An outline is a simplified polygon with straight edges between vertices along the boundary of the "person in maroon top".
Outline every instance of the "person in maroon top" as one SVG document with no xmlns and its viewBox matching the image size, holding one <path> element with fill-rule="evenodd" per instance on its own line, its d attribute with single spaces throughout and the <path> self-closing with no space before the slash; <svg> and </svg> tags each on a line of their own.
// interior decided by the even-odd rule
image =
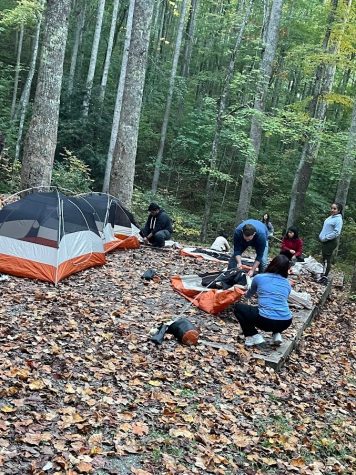
<svg viewBox="0 0 356 475">
<path fill-rule="evenodd" d="M 281 246 L 281 254 L 285 255 L 290 259 L 296 260 L 298 261 L 302 261 L 303 241 L 299 238 L 298 231 L 297 227 L 289 227 L 282 241 Z"/>
</svg>

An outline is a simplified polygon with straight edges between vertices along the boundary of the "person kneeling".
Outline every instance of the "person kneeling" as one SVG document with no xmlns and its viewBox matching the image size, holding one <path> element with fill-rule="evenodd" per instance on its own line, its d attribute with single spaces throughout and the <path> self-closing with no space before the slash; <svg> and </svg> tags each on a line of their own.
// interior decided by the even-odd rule
<svg viewBox="0 0 356 475">
<path fill-rule="evenodd" d="M 169 240 L 173 231 L 171 219 L 166 213 L 159 205 L 155 203 L 151 203 L 148 208 L 149 215 L 146 222 L 144 228 L 139 232 L 146 244 L 150 243 L 154 247 L 164 247 L 166 240 Z"/>
<path fill-rule="evenodd" d="M 291 325 L 292 321 L 292 316 L 288 304 L 288 298 L 291 291 L 291 286 L 287 278 L 290 265 L 290 261 L 286 256 L 281 254 L 275 257 L 268 266 L 264 273 L 254 277 L 250 288 L 245 296 L 247 299 L 256 294 L 258 299 L 258 306 L 253 306 L 237 302 L 234 306 L 234 313 L 241 326 L 245 339 L 245 346 L 252 346 L 265 343 L 262 335 L 258 333 L 257 328 L 267 332 L 272 332 L 273 345 L 280 345 L 282 341 L 281 333 Z"/>
</svg>

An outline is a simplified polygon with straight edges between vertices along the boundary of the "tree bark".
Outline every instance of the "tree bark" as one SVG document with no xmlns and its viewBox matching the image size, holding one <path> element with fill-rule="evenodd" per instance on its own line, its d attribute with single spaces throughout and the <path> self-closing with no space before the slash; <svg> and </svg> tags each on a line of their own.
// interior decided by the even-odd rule
<svg viewBox="0 0 356 475">
<path fill-rule="evenodd" d="M 111 60 L 112 51 L 117 21 L 120 0 L 114 0 L 111 25 L 110 29 L 106 54 L 101 83 L 100 90 L 99 99 L 101 105 L 104 100 L 109 71 Z"/>
<path fill-rule="evenodd" d="M 77 67 L 78 53 L 82 40 L 83 31 L 85 22 L 86 6 L 85 2 L 81 7 L 78 13 L 78 19 L 76 25 L 74 36 L 74 42 L 72 50 L 70 69 L 69 73 L 68 82 L 67 92 L 69 97 L 73 94 L 74 80 Z"/>
<path fill-rule="evenodd" d="M 259 115 L 265 111 L 265 103 L 269 81 L 271 77 L 273 63 L 277 47 L 281 14 L 282 12 L 283 0 L 274 0 L 271 9 L 266 36 L 266 42 L 260 69 L 260 79 L 257 88 L 254 104 L 254 109 L 255 113 L 252 118 L 250 133 L 250 139 L 252 144 L 253 152 L 252 157 L 246 160 L 240 193 L 237 215 L 237 222 L 239 223 L 247 218 L 250 206 L 254 183 L 257 162 L 261 145 L 262 133 L 262 129 Z"/>
<path fill-rule="evenodd" d="M 161 167 L 163 159 L 163 155 L 171 107 L 177 70 L 181 46 L 188 0 L 182 0 L 181 11 L 176 40 L 172 66 L 168 93 L 166 103 L 165 112 L 162 125 L 160 139 L 160 143 L 158 153 L 156 159 L 154 173 L 152 183 L 152 193 L 156 194 L 158 185 Z"/>
<path fill-rule="evenodd" d="M 45 16 L 45 29 L 42 49 L 32 116 L 25 142 L 21 178 L 22 188 L 38 186 L 50 186 L 52 170 L 57 138 L 58 121 L 63 70 L 63 64 L 68 31 L 68 20 L 70 9 L 71 0 L 48 0 Z"/>
<path fill-rule="evenodd" d="M 354 262 L 354 266 L 353 273 L 351 283 L 351 289 L 350 287 L 351 294 L 356 294 L 356 261 Z"/>
<path fill-rule="evenodd" d="M 127 64 L 127 71 L 121 110 L 119 129 L 117 137 L 117 141 L 114 153 L 112 170 L 110 182 L 110 193 L 119 197 L 126 206 L 130 207 L 132 198 L 135 169 L 136 152 L 143 93 L 146 71 L 148 54 L 151 22 L 153 10 L 153 0 L 136 0 L 135 5 L 129 53 Z"/>
<path fill-rule="evenodd" d="M 323 50 L 331 56 L 328 61 L 319 65 L 316 72 L 316 77 L 314 82 L 313 95 L 309 108 L 310 117 L 317 120 L 315 135 L 305 142 L 301 157 L 294 179 L 292 187 L 290 205 L 287 223 L 287 227 L 295 225 L 304 207 L 305 198 L 311 177 L 314 163 L 319 151 L 320 143 L 320 135 L 324 127 L 324 123 L 326 115 L 327 107 L 326 95 L 331 92 L 336 69 L 336 58 L 343 31 L 339 32 L 337 41 L 333 40 L 331 36 L 335 21 L 339 0 L 332 0 L 332 8 L 329 16 L 327 28 L 323 43 Z M 344 20 L 347 19 L 352 0 L 345 0 Z"/>
<path fill-rule="evenodd" d="M 105 5 L 105 0 L 99 0 L 96 24 L 93 41 L 91 55 L 88 72 L 86 83 L 86 90 L 83 102 L 83 117 L 87 117 L 89 112 L 90 101 L 97 60 L 100 39 Z"/>
<path fill-rule="evenodd" d="M 41 13 L 36 27 L 34 40 L 33 41 L 33 46 L 30 66 L 26 81 L 24 87 L 19 104 L 18 110 L 16 116 L 20 115 L 20 119 L 17 138 L 15 151 L 15 155 L 14 162 L 16 162 L 19 158 L 23 135 L 23 129 L 29 102 L 32 83 L 35 71 L 38 53 L 39 41 L 41 27 L 43 15 Z M 44 0 L 43 0 L 42 5 L 44 4 Z"/>
<path fill-rule="evenodd" d="M 199 0 L 192 0 L 189 17 L 187 28 L 187 35 L 184 49 L 183 58 L 182 77 L 189 77 L 189 71 L 192 53 L 195 31 L 197 14 L 199 5 Z"/>
<path fill-rule="evenodd" d="M 341 204 L 345 207 L 347 200 L 348 193 L 355 165 L 356 135 L 356 100 L 355 98 L 352 112 L 352 116 L 348 142 L 344 158 L 340 177 L 336 194 L 335 201 Z"/>
<path fill-rule="evenodd" d="M 205 207 L 201 230 L 201 240 L 206 242 L 208 223 L 210 218 L 211 208 L 211 203 L 213 198 L 214 172 L 216 170 L 216 166 L 221 129 L 222 129 L 223 116 L 226 108 L 230 85 L 233 75 L 235 64 L 236 56 L 242 41 L 243 34 L 251 13 L 254 0 L 249 0 L 242 22 L 239 29 L 236 33 L 236 38 L 234 47 L 232 51 L 229 63 L 227 70 L 224 84 L 220 99 L 215 125 L 215 129 L 210 158 L 210 170 L 207 179 L 205 197 Z"/>
<path fill-rule="evenodd" d="M 130 50 L 130 46 L 132 37 L 133 21 L 135 6 L 135 0 L 130 0 L 126 28 L 126 32 L 119 80 L 118 85 L 114 110 L 113 121 L 111 130 L 111 134 L 105 172 L 103 187 L 103 192 L 108 192 L 109 190 L 112 167 L 113 156 L 116 144 L 118 134 L 123 97 L 127 72 L 127 67 Z"/>
<path fill-rule="evenodd" d="M 24 31 L 24 26 L 22 22 L 20 29 L 19 36 L 19 38 L 17 48 L 17 57 L 15 70 L 15 74 L 14 85 L 12 102 L 11 109 L 11 119 L 14 119 L 15 111 L 16 107 L 17 95 L 19 76 L 20 67 L 21 63 L 21 57 L 23 41 Z"/>
</svg>

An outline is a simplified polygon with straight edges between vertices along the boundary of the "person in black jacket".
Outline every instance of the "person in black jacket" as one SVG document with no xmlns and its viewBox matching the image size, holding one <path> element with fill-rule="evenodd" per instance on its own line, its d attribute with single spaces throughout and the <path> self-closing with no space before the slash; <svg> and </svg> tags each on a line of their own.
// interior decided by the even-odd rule
<svg viewBox="0 0 356 475">
<path fill-rule="evenodd" d="M 173 231 L 171 220 L 170 218 L 163 209 L 161 209 L 159 205 L 155 203 L 151 203 L 148 208 L 149 214 L 148 218 L 145 225 L 142 229 L 140 233 L 143 238 L 145 243 L 151 243 L 155 247 L 164 247 L 166 240 L 169 240 Z"/>
</svg>

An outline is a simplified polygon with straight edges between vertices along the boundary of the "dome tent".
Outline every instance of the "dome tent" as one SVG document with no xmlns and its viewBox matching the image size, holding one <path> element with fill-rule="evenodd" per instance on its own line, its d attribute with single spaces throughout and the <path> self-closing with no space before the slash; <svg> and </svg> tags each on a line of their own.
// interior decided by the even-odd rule
<svg viewBox="0 0 356 475">
<path fill-rule="evenodd" d="M 102 265 L 106 262 L 104 247 L 95 219 L 94 213 L 79 207 L 74 198 L 68 197 L 58 191 L 38 191 L 34 190 L 17 201 L 6 205 L 0 212 L 0 272 L 23 277 L 27 277 L 55 283 L 72 274 L 93 266 Z"/>
<path fill-rule="evenodd" d="M 106 193 L 92 192 L 93 193 L 82 194 L 75 196 L 80 200 L 77 205 L 81 206 L 80 202 L 85 202 L 93 210 L 97 226 L 103 237 L 104 241 L 104 245 L 106 252 L 116 249 L 129 249 L 138 248 L 140 244 L 138 239 L 139 229 L 136 224 L 133 214 L 125 208 L 118 198 Z"/>
</svg>

